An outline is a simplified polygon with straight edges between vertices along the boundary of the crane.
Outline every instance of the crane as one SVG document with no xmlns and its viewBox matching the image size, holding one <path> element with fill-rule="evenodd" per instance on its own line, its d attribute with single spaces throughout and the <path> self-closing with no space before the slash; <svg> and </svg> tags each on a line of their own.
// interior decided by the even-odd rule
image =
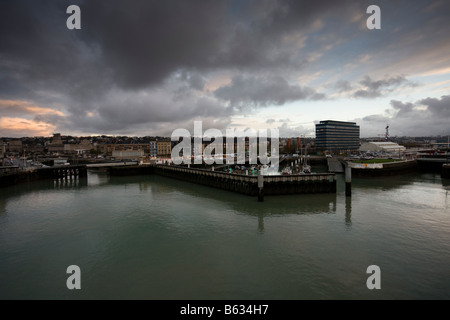
<svg viewBox="0 0 450 320">
<path fill-rule="evenodd" d="M 378 137 L 384 137 L 385 142 L 386 141 L 389 141 L 389 124 L 387 124 L 385 129 L 385 133 L 383 134 L 377 134 Z"/>
</svg>

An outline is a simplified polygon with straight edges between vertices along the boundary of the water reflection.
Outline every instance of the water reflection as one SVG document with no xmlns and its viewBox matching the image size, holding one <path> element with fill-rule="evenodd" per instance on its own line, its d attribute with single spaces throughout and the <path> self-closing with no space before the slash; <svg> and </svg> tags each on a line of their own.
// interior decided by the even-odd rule
<svg viewBox="0 0 450 320">
<path fill-rule="evenodd" d="M 88 172 L 88 178 L 60 180 L 46 180 L 20 184 L 7 188 L 6 192 L 2 192 L 3 199 L 7 202 L 8 197 L 20 196 L 29 192 L 48 190 L 73 190 L 82 188 L 95 189 L 113 185 L 122 185 L 126 188 L 136 186 L 142 195 L 156 197 L 173 193 L 182 193 L 194 197 L 207 199 L 220 202 L 220 206 L 224 206 L 235 214 L 240 215 L 248 215 L 256 217 L 259 232 L 264 232 L 264 218 L 270 216 L 287 215 L 291 214 L 300 215 L 337 213 L 336 194 L 311 194 L 276 196 L 266 196 L 264 202 L 258 202 L 256 197 L 249 196 L 218 189 L 154 175 L 147 176 L 112 177 L 103 173 Z M 348 206 L 349 213 L 352 206 Z"/>
<path fill-rule="evenodd" d="M 104 175 L 91 175 L 83 192 L 64 192 L 78 186 L 64 183 L 45 182 L 17 185 L 14 193 L 19 194 L 36 190 L 49 189 L 42 198 L 42 204 L 34 211 L 28 211 L 40 197 L 19 198 L 13 193 L 15 205 L 26 205 L 12 214 L 1 218 L 2 200 L 7 201 L 8 196 L 0 195 L 0 218 L 6 241 L 1 242 L 0 252 L 15 252 L 2 261 L 4 296 L 24 298 L 69 297 L 63 272 L 61 290 L 50 287 L 44 295 L 41 289 L 54 282 L 53 276 L 78 257 L 76 262 L 87 271 L 92 282 L 81 298 L 118 298 L 128 296 L 132 298 L 181 298 L 185 295 L 201 299 L 205 297 L 220 298 L 238 297 L 288 299 L 315 298 L 373 298 L 373 292 L 368 292 L 365 285 L 365 270 L 370 263 L 380 264 L 396 282 L 382 290 L 383 298 L 448 297 L 448 282 L 442 281 L 448 274 L 449 256 L 448 215 L 442 215 L 444 192 L 440 186 L 432 186 L 439 191 L 438 205 L 416 208 L 407 202 L 414 195 L 429 187 L 427 183 L 405 188 L 400 202 L 396 193 L 361 187 L 357 178 L 354 182 L 354 197 L 345 197 L 341 187 L 337 194 L 267 196 L 262 204 L 256 198 L 157 176 L 108 178 Z M 391 215 L 377 214 L 378 204 L 396 212 Z M 436 200 L 431 190 L 424 195 L 423 202 Z M 65 206 L 73 211 L 59 213 Z M 386 184 L 395 184 L 395 179 L 387 179 Z M 43 214 L 45 209 L 51 209 L 51 213 Z M 416 183 L 417 179 L 411 179 L 410 184 Z"/>
<path fill-rule="evenodd" d="M 0 216 L 6 213 L 6 206 L 7 202 L 6 199 L 0 198 Z"/>
<path fill-rule="evenodd" d="M 63 189 L 71 190 L 84 188 L 88 186 L 88 178 L 77 178 L 75 179 L 70 179 L 48 180 L 42 180 L 26 183 L 21 183 L 3 188 L 1 188 L 1 194 L 6 199 L 11 196 L 20 196 L 27 193 L 32 192 L 46 190 L 65 190 Z"/>
<path fill-rule="evenodd" d="M 265 218 L 271 216 L 278 216 L 292 214 L 300 215 L 315 214 L 336 213 L 337 207 L 336 194 L 311 194 L 276 196 L 266 196 L 263 202 L 258 202 L 257 197 L 253 197 L 210 187 L 177 180 L 159 176 L 131 176 L 127 177 L 110 177 L 109 184 L 120 185 L 134 184 L 139 187 L 139 191 L 143 193 L 150 193 L 155 197 L 165 196 L 174 193 L 181 193 L 198 198 L 206 198 L 210 200 L 220 202 L 219 208 L 224 206 L 237 215 L 247 215 L 257 217 L 257 229 L 259 233 L 264 233 L 265 225 Z"/>
<path fill-rule="evenodd" d="M 263 233 L 265 227 L 264 218 L 270 216 L 278 216 L 291 214 L 300 215 L 332 213 L 336 213 L 337 207 L 336 198 L 336 194 L 310 194 L 275 196 L 266 196 L 263 202 L 258 202 L 257 197 L 253 197 L 219 189 L 155 175 L 148 176 L 130 176 L 126 177 L 114 176 L 110 177 L 108 184 L 116 185 L 124 185 L 133 184 L 137 185 L 141 193 L 151 193 L 153 197 L 165 196 L 174 193 L 181 193 L 198 198 L 206 198 L 213 201 L 217 201 L 221 203 L 219 206 L 225 206 L 236 215 L 249 215 L 257 218 L 257 226 L 258 232 Z"/>
<path fill-rule="evenodd" d="M 88 185 L 87 178 L 81 178 L 79 179 L 64 179 L 49 181 L 49 189 L 53 183 L 53 189 L 55 190 L 68 189 L 79 189 Z"/>
<path fill-rule="evenodd" d="M 263 214 L 259 214 L 258 217 L 258 229 L 259 233 L 263 233 L 264 231 L 264 216 Z"/>
<path fill-rule="evenodd" d="M 351 219 L 352 207 L 352 198 L 350 197 L 345 197 L 345 223 L 347 227 L 351 227 L 352 223 Z"/>
<path fill-rule="evenodd" d="M 395 189 L 399 189 L 414 183 L 414 180 L 421 177 L 420 174 L 410 174 L 399 176 L 377 177 L 361 178 L 363 177 L 355 177 L 352 182 L 352 185 L 359 188 L 372 189 L 376 189 L 384 191 L 391 191 Z"/>
</svg>

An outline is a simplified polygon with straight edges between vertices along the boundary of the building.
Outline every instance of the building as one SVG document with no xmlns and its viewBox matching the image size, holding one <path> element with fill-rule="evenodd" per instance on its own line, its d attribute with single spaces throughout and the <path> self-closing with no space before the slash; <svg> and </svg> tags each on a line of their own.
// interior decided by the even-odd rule
<svg viewBox="0 0 450 320">
<path fill-rule="evenodd" d="M 141 150 L 145 153 L 149 153 L 149 144 L 147 143 L 106 143 L 108 144 L 103 144 L 99 145 L 98 144 L 100 153 L 108 154 L 112 154 L 113 151 L 123 151 L 130 150 L 141 151 Z"/>
<path fill-rule="evenodd" d="M 402 152 L 406 150 L 407 149 L 403 146 L 399 145 L 396 143 L 388 141 L 389 142 L 371 142 L 363 143 L 360 148 L 360 151 L 369 152 L 389 152 L 393 153 Z"/>
<path fill-rule="evenodd" d="M 27 147 L 27 151 L 30 153 L 44 153 L 44 146 L 41 144 L 37 143 L 37 144 L 28 145 Z"/>
<path fill-rule="evenodd" d="M 47 148 L 49 153 L 64 153 L 65 150 L 64 145 L 62 141 L 61 134 L 59 133 L 55 133 L 53 136 L 51 143 L 49 144 Z"/>
<path fill-rule="evenodd" d="M 144 157 L 144 151 L 142 150 L 133 150 L 129 149 L 131 150 L 127 150 L 113 151 L 111 156 L 118 160 L 137 160 L 142 157 Z"/>
<path fill-rule="evenodd" d="M 4 165 L 3 164 L 3 160 L 6 154 L 6 144 L 4 142 L 0 140 L 0 166 Z"/>
<path fill-rule="evenodd" d="M 52 142 L 50 143 L 55 144 L 63 144 L 61 134 L 59 133 L 54 133 L 53 135 Z"/>
<path fill-rule="evenodd" d="M 158 156 L 158 152 L 157 141 L 150 141 L 150 158 L 156 158 Z"/>
<path fill-rule="evenodd" d="M 89 153 L 94 147 L 92 143 L 87 139 L 83 139 L 77 144 L 66 144 L 64 145 L 64 149 L 65 153 L 76 153 L 80 154 Z"/>
<path fill-rule="evenodd" d="M 360 127 L 354 122 L 346 122 L 330 120 L 325 120 L 316 125 L 316 136 L 315 145 L 317 149 L 324 150 L 357 150 L 360 146 Z"/>
<path fill-rule="evenodd" d="M 21 140 L 17 139 L 18 140 L 11 140 L 8 142 L 8 146 L 7 150 L 10 152 L 15 153 L 20 153 L 20 155 L 23 151 L 23 145 Z"/>
<path fill-rule="evenodd" d="M 170 157 L 171 155 L 171 141 L 169 140 L 167 141 L 157 141 L 157 155 L 160 157 Z"/>
</svg>

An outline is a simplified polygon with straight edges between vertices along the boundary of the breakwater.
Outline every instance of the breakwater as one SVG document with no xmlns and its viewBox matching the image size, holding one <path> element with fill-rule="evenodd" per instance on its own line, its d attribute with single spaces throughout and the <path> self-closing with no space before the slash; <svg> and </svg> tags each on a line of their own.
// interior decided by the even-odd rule
<svg viewBox="0 0 450 320">
<path fill-rule="evenodd" d="M 442 166 L 441 177 L 444 178 L 450 179 L 450 164 L 443 164 Z"/>
<path fill-rule="evenodd" d="M 0 175 L 0 186 L 6 186 L 13 185 L 19 183 L 50 179 L 55 180 L 67 180 L 87 177 L 87 171 L 86 166 L 82 165 L 70 165 L 66 166 L 59 166 L 53 167 L 32 169 L 25 171 L 18 171 Z"/>
<path fill-rule="evenodd" d="M 114 176 L 147 175 L 154 174 L 234 192 L 253 196 L 257 196 L 262 190 L 264 195 L 302 194 L 307 193 L 336 193 L 336 175 L 332 173 L 287 175 L 272 175 L 259 177 L 261 183 L 258 183 L 258 176 L 254 176 L 215 171 L 211 170 L 169 165 L 151 165 L 112 167 L 109 168 L 109 175 Z M 87 177 L 87 169 L 85 165 L 71 165 L 69 166 L 43 168 L 6 174 L 0 177 L 0 185 L 5 186 L 23 182 L 28 182 L 45 179 L 62 180 Z"/>
<path fill-rule="evenodd" d="M 352 168 L 352 175 L 357 176 L 390 176 L 408 173 L 415 172 L 419 171 L 419 166 L 416 160 L 404 160 L 406 161 L 401 161 L 382 163 L 360 163 L 348 162 L 348 167 Z"/>
<path fill-rule="evenodd" d="M 258 177 L 245 175 L 233 174 L 208 170 L 165 165 L 156 165 L 152 168 L 154 173 L 163 176 L 191 182 L 225 190 L 236 192 L 252 196 L 257 196 L 259 192 L 258 181 Z M 268 176 L 263 176 L 263 189 L 264 195 L 302 194 L 305 193 L 336 193 L 336 178 L 335 174 L 323 173 L 325 174 L 276 175 Z"/>
</svg>

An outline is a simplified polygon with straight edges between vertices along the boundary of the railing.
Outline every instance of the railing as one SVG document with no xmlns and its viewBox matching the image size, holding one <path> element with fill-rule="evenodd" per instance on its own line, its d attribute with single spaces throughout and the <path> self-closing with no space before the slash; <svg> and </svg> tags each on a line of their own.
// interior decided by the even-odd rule
<svg viewBox="0 0 450 320">
<path fill-rule="evenodd" d="M 209 176 L 213 177 L 233 180 L 242 181 L 253 183 L 257 183 L 258 176 L 253 176 L 223 172 L 212 171 L 207 169 L 189 168 L 176 166 L 166 165 L 161 165 L 157 164 L 155 168 L 160 168 L 166 170 L 168 170 L 185 173 L 194 173 L 203 176 Z M 313 173 L 309 174 L 285 175 L 279 175 L 275 176 L 271 175 L 264 175 L 264 182 L 270 183 L 271 182 L 281 182 L 314 181 L 329 181 L 336 180 L 336 175 L 333 173 Z"/>
</svg>

